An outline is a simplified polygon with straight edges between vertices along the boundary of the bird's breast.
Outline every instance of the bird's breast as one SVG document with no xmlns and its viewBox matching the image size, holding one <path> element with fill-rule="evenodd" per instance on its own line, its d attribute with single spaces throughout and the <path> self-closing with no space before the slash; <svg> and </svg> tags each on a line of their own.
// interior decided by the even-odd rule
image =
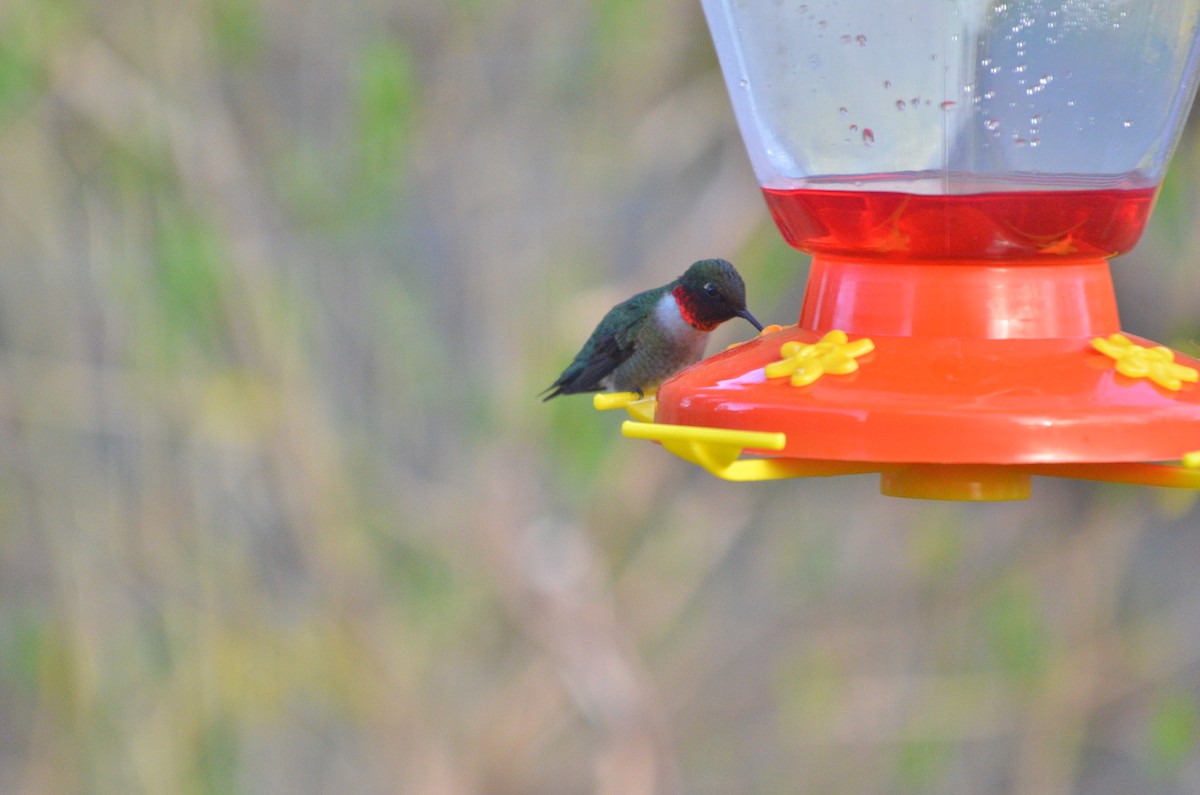
<svg viewBox="0 0 1200 795">
<path fill-rule="evenodd" d="M 678 302 L 672 292 L 668 291 L 660 298 L 655 308 L 655 326 L 660 334 L 678 343 L 682 343 L 694 341 L 702 345 L 706 333 L 688 323 L 681 312 Z"/>
<path fill-rule="evenodd" d="M 702 356 L 707 338 L 707 333 L 693 326 L 683 318 L 676 300 L 671 293 L 667 292 L 656 305 L 653 333 L 658 339 L 648 342 L 659 351 L 658 355 L 664 359 L 664 365 L 668 367 L 683 367 L 696 361 Z"/>
</svg>

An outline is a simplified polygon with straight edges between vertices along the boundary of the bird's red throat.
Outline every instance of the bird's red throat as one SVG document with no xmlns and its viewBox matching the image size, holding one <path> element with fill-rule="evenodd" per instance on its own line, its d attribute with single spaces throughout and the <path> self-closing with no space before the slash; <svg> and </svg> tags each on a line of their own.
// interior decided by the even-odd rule
<svg viewBox="0 0 1200 795">
<path fill-rule="evenodd" d="M 702 302 L 682 285 L 678 285 L 672 289 L 672 294 L 676 301 L 682 319 L 694 328 L 708 332 L 716 328 L 721 323 L 707 320 L 701 317 Z"/>
</svg>

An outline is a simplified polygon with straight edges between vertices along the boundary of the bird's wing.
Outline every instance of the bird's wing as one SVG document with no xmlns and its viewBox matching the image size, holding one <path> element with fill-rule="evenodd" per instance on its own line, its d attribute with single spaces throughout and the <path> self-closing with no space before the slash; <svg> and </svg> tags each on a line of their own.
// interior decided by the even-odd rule
<svg viewBox="0 0 1200 795">
<path fill-rule="evenodd" d="M 572 363 L 547 390 L 546 400 L 561 394 L 601 391 L 604 387 L 601 382 L 634 354 L 636 349 L 637 333 L 640 322 L 652 307 L 639 307 L 631 300 L 614 308 L 592 334 Z"/>
</svg>

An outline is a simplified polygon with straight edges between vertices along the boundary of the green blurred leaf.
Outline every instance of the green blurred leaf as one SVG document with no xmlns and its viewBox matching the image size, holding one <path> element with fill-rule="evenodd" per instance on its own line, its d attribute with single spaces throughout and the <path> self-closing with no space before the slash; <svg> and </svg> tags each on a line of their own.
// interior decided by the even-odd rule
<svg viewBox="0 0 1200 795">
<path fill-rule="evenodd" d="M 936 588 L 944 584 L 944 579 L 952 575 L 957 569 L 962 556 L 965 543 L 961 514 L 955 506 L 947 505 L 931 506 L 915 523 L 907 548 L 914 568 Z"/>
<path fill-rule="evenodd" d="M 48 81 L 47 64 L 56 48 L 61 48 L 64 36 L 80 25 L 83 18 L 78 0 L 27 0 L 23 2 L 18 1 L 0 4 L 0 124 L 22 114 L 37 100 Z"/>
<path fill-rule="evenodd" d="M 393 188 L 399 183 L 413 128 L 413 116 L 417 100 L 417 78 L 412 55 L 405 43 L 397 39 L 380 39 L 364 47 L 359 55 L 355 96 L 357 146 L 363 187 L 370 195 Z"/>
<path fill-rule="evenodd" d="M 219 719 L 204 726 L 197 740 L 196 775 L 197 791 L 206 795 L 230 795 L 237 792 L 236 779 L 238 756 L 238 741 L 233 721 L 228 719 Z"/>
<path fill-rule="evenodd" d="M 156 141 L 150 136 L 140 136 L 132 132 L 129 138 L 121 141 L 101 140 L 98 144 L 100 149 L 99 164 L 101 177 L 114 193 L 131 204 L 140 205 L 156 192 L 173 189 L 173 167 L 167 151 L 160 141 Z"/>
<path fill-rule="evenodd" d="M 25 690 L 32 691 L 36 688 L 42 660 L 42 654 L 45 632 L 43 624 L 33 617 L 10 611 L 4 618 L 4 624 L 0 626 L 0 678 Z"/>
<path fill-rule="evenodd" d="M 32 635 L 26 638 L 27 644 L 23 655 L 28 662 L 37 663 L 38 686 L 47 699 L 47 706 L 57 711 L 57 717 L 73 724 L 80 718 L 81 706 L 81 684 L 83 680 L 80 670 L 82 649 L 69 630 L 58 623 L 49 621 L 32 629 Z"/>
<path fill-rule="evenodd" d="M 645 26 L 649 12 L 645 4 L 625 2 L 627 0 L 599 0 L 593 4 L 595 13 L 597 37 L 600 44 L 618 42 L 625 46 L 630 40 L 639 38 Z"/>
<path fill-rule="evenodd" d="M 33 101 L 41 91 L 44 78 L 42 66 L 25 44 L 10 35 L 0 39 L 0 123 L 20 115 Z"/>
<path fill-rule="evenodd" d="M 620 438 L 620 417 L 614 417 L 618 412 L 597 412 L 591 406 L 591 395 L 577 395 L 554 399 L 545 405 L 549 412 L 549 444 L 551 459 L 555 464 L 555 472 L 567 485 L 568 490 L 586 492 L 596 478 L 612 450 L 615 441 Z"/>
<path fill-rule="evenodd" d="M 1183 518 L 1193 510 L 1200 497 L 1200 493 L 1187 489 L 1165 488 L 1151 488 L 1147 490 L 1147 495 L 1157 515 L 1172 521 L 1177 521 Z"/>
<path fill-rule="evenodd" d="M 902 743 L 898 750 L 895 764 L 897 781 L 905 790 L 917 792 L 926 792 L 935 784 L 945 771 L 952 749 L 945 744 L 926 741 L 911 740 Z"/>
<path fill-rule="evenodd" d="M 219 49 L 226 60 L 234 64 L 246 64 L 253 61 L 262 48 L 263 42 L 263 28 L 262 13 L 259 4 L 250 0 L 214 0 L 213 12 L 214 32 Z"/>
<path fill-rule="evenodd" d="M 187 340 L 193 340 L 208 348 L 221 325 L 221 275 L 224 257 L 224 247 L 211 227 L 200 218 L 166 203 L 161 206 L 156 233 L 157 254 L 156 267 L 157 284 L 164 324 L 164 344 L 177 346 Z M 172 348 L 168 353 L 177 354 L 178 348 Z"/>
<path fill-rule="evenodd" d="M 1001 670 L 1016 680 L 1031 680 L 1045 670 L 1048 658 L 1048 633 L 1039 606 L 1039 598 L 1033 585 L 1022 580 L 1005 585 L 983 608 L 983 617 L 990 647 Z"/>
<path fill-rule="evenodd" d="M 1162 699 L 1150 715 L 1148 729 L 1151 763 L 1154 769 L 1161 774 L 1175 773 L 1197 748 L 1197 742 L 1200 737 L 1200 709 L 1195 698 L 1188 694 L 1179 693 Z"/>
<path fill-rule="evenodd" d="M 845 697 L 846 675 L 842 664 L 835 655 L 824 649 L 810 649 L 802 652 L 795 657 L 782 659 L 773 676 L 773 687 L 779 720 L 779 730 L 786 737 L 791 737 L 800 742 L 811 736 L 817 727 L 826 726 L 836 718 Z"/>
<path fill-rule="evenodd" d="M 388 546 L 386 557 L 387 568 L 399 598 L 410 612 L 420 618 L 435 619 L 444 613 L 456 592 L 453 569 L 444 558 L 415 544 L 396 541 Z"/>
</svg>

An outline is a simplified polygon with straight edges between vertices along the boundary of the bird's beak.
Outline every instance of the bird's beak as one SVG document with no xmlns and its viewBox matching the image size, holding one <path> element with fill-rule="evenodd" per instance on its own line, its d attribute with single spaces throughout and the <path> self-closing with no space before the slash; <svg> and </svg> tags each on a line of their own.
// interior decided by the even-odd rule
<svg viewBox="0 0 1200 795">
<path fill-rule="evenodd" d="M 746 308 L 737 312 L 737 316 L 744 318 L 752 324 L 760 333 L 764 327 Z"/>
</svg>

